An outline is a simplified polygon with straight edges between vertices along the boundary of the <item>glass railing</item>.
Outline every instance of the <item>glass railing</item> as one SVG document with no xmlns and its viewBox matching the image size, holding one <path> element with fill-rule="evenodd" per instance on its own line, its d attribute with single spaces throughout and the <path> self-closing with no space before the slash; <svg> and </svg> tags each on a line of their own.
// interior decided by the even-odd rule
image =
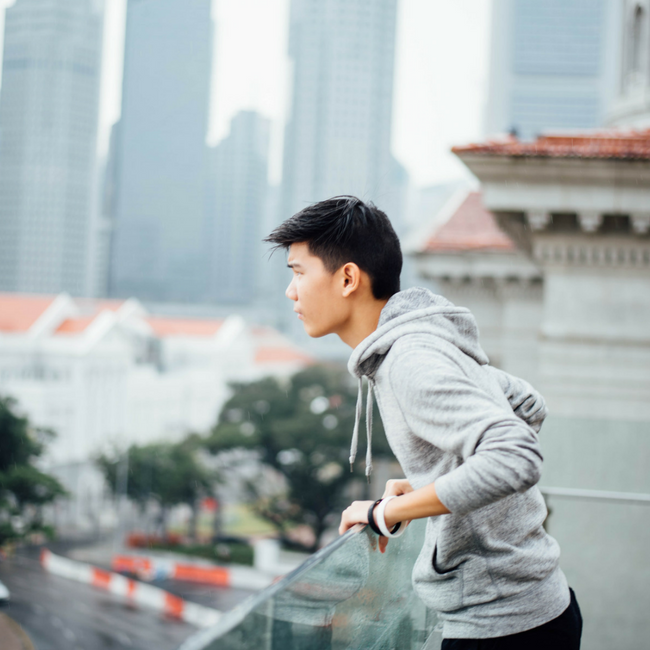
<svg viewBox="0 0 650 650">
<path fill-rule="evenodd" d="M 377 544 L 378 538 L 368 527 L 359 525 L 311 557 L 293 572 L 224 615 L 218 624 L 191 637 L 181 646 L 180 650 L 341 650 L 345 649 L 402 650 L 435 650 L 441 646 L 435 614 L 425 608 L 414 593 L 411 582 L 412 569 L 423 542 L 425 521 L 415 521 L 401 538 L 390 541 L 384 554 L 380 553 Z"/>
</svg>

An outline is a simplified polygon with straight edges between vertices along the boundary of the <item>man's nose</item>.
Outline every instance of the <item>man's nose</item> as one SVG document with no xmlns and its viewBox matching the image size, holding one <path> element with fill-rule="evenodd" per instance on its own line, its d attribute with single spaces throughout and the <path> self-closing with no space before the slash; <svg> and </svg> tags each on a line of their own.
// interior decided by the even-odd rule
<svg viewBox="0 0 650 650">
<path fill-rule="evenodd" d="M 296 301 L 297 299 L 297 294 L 294 285 L 294 281 L 292 278 L 292 280 L 289 284 L 285 292 L 285 295 L 291 300 Z"/>
</svg>

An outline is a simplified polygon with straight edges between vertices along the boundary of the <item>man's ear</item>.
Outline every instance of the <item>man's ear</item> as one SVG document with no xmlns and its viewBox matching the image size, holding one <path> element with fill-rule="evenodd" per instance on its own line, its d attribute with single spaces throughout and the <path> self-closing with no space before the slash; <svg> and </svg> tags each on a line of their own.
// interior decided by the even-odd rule
<svg viewBox="0 0 650 650">
<path fill-rule="evenodd" d="M 342 293 L 343 297 L 349 297 L 354 291 L 358 290 L 361 283 L 361 269 L 354 263 L 351 262 L 347 263 L 340 269 L 342 281 Z"/>
</svg>

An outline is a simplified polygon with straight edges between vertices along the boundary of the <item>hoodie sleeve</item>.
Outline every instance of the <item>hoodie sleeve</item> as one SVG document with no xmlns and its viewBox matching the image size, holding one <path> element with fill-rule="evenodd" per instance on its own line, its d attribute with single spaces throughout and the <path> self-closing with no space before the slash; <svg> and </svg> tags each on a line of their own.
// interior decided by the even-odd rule
<svg viewBox="0 0 650 650">
<path fill-rule="evenodd" d="M 453 514 L 465 514 L 515 493 L 525 491 L 537 483 L 541 475 L 542 457 L 537 434 L 500 399 L 483 386 L 469 378 L 454 361 L 431 350 L 419 349 L 402 351 L 399 364 L 392 364 L 390 371 L 390 384 L 408 427 L 415 436 L 462 460 L 462 464 L 435 480 L 436 491 L 441 501 Z M 424 449 L 415 452 L 427 453 Z"/>
<path fill-rule="evenodd" d="M 492 374 L 499 383 L 515 414 L 523 420 L 538 434 L 548 413 L 544 398 L 529 383 L 524 380 L 492 366 L 486 365 L 484 367 L 488 373 Z"/>
</svg>

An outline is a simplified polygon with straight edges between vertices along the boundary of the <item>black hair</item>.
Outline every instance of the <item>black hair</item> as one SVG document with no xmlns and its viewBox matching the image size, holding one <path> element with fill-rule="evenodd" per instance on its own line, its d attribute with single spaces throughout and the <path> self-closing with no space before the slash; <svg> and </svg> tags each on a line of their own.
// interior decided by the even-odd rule
<svg viewBox="0 0 650 650">
<path fill-rule="evenodd" d="M 310 205 L 283 222 L 264 241 L 275 245 L 274 250 L 280 248 L 287 249 L 293 244 L 306 242 L 311 253 L 321 259 L 326 269 L 332 274 L 347 262 L 353 262 L 370 277 L 373 296 L 377 299 L 388 299 L 400 290 L 400 275 L 402 267 L 402 255 L 399 240 L 386 214 L 371 203 L 366 203 L 353 196 L 337 196 L 332 198 Z"/>
</svg>

